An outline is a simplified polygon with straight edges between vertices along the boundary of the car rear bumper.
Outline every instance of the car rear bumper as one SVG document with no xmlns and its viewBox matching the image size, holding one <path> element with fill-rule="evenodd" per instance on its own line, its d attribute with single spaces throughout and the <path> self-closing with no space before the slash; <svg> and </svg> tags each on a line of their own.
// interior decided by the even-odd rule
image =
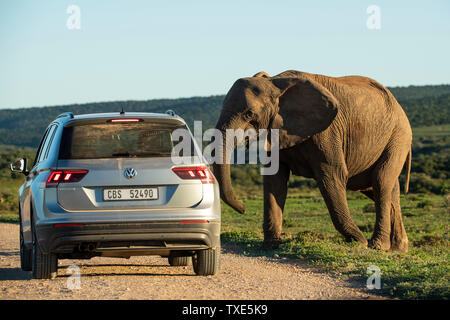
<svg viewBox="0 0 450 320">
<path fill-rule="evenodd" d="M 43 253 L 56 253 L 62 256 L 82 255 L 117 256 L 125 256 L 151 254 L 166 255 L 171 251 L 191 251 L 216 247 L 220 245 L 220 221 L 193 220 L 191 221 L 125 222 L 103 223 L 91 223 L 41 224 L 36 225 L 36 232 L 39 245 Z"/>
</svg>

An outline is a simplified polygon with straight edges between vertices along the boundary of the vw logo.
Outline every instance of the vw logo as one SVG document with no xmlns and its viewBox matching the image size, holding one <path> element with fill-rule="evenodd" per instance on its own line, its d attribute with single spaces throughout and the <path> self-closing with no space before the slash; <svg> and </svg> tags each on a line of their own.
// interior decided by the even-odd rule
<svg viewBox="0 0 450 320">
<path fill-rule="evenodd" d="M 124 176 L 128 179 L 132 179 L 137 175 L 137 171 L 133 168 L 126 168 L 124 171 Z"/>
</svg>

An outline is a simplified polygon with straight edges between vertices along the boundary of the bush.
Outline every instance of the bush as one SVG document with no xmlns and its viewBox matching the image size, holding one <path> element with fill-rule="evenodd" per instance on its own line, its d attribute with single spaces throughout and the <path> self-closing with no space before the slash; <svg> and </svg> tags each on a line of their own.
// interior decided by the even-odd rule
<svg viewBox="0 0 450 320">
<path fill-rule="evenodd" d="M 315 180 L 313 179 L 309 179 L 301 177 L 296 176 L 292 176 L 288 184 L 288 187 L 291 188 L 308 188 L 312 189 L 313 188 L 317 188 L 317 184 Z"/>
<path fill-rule="evenodd" d="M 444 205 L 446 209 L 447 207 L 447 210 L 450 209 L 450 194 L 446 194 L 444 198 Z"/>
<path fill-rule="evenodd" d="M 433 202 L 427 199 L 422 201 L 421 201 L 416 204 L 417 208 L 430 209 L 434 208 L 433 207 Z"/>
<path fill-rule="evenodd" d="M 363 210 L 363 212 L 367 213 L 371 213 L 376 212 L 375 204 L 373 203 L 369 203 L 364 206 L 362 210 Z"/>
<path fill-rule="evenodd" d="M 415 193 L 425 193 L 430 192 L 436 194 L 444 194 L 448 192 L 448 187 L 446 182 L 439 179 L 433 179 L 424 173 L 412 173 L 410 182 L 409 187 L 409 191 Z"/>
<path fill-rule="evenodd" d="M 10 194 L 2 192 L 1 194 L 0 192 L 0 213 L 9 212 L 18 212 L 19 208 L 17 200 L 17 198 Z"/>
</svg>

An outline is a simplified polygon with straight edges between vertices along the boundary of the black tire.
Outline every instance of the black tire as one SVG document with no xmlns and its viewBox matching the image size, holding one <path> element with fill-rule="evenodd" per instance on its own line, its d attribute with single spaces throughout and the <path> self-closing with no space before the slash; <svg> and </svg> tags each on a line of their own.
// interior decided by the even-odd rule
<svg viewBox="0 0 450 320">
<path fill-rule="evenodd" d="M 32 250 L 28 248 L 24 245 L 24 241 L 22 224 L 21 213 L 19 209 L 19 213 L 20 233 L 20 257 L 21 269 L 24 271 L 31 271 L 32 269 Z"/>
<path fill-rule="evenodd" d="M 36 234 L 33 226 L 32 231 L 33 238 L 32 253 L 32 272 L 33 278 L 38 279 L 52 279 L 56 278 L 57 274 L 58 259 L 56 255 L 51 253 L 47 254 L 43 254 L 36 239 Z"/>
<path fill-rule="evenodd" d="M 188 266 L 190 263 L 191 257 L 187 256 L 175 256 L 171 255 L 168 257 L 168 261 L 171 267 L 172 266 Z"/>
<path fill-rule="evenodd" d="M 197 275 L 204 276 L 213 275 L 217 274 L 220 268 L 220 247 L 216 247 L 215 249 L 211 249 L 201 250 L 197 251 L 195 255 L 192 258 L 193 267 L 194 271 Z"/>
</svg>

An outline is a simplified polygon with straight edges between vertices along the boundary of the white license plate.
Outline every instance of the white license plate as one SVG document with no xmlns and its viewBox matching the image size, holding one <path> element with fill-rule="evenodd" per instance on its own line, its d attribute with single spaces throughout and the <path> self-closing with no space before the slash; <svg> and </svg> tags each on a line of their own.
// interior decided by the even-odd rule
<svg viewBox="0 0 450 320">
<path fill-rule="evenodd" d="M 158 199 L 158 188 L 118 188 L 114 189 L 103 189 L 103 197 L 104 201 L 108 201 L 131 200 L 154 200 Z"/>
</svg>

